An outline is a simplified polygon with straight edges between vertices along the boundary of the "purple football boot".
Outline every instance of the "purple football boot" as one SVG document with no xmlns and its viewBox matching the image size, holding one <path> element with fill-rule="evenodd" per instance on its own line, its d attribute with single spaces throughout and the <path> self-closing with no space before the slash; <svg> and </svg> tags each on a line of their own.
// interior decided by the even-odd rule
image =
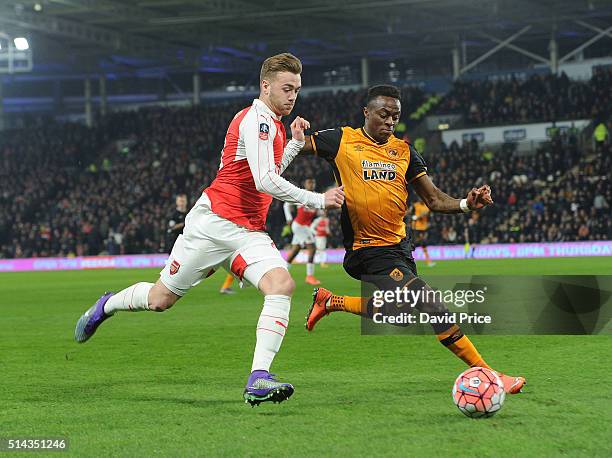
<svg viewBox="0 0 612 458">
<path fill-rule="evenodd" d="M 81 316 L 76 325 L 74 337 L 77 342 L 82 343 L 88 340 L 96 331 L 100 324 L 112 315 L 105 314 L 104 310 L 104 306 L 108 300 L 114 293 L 108 292 L 99 298 L 97 302 L 91 307 Z"/>
<path fill-rule="evenodd" d="M 274 377 L 274 374 L 270 374 L 268 371 L 260 370 L 256 370 L 250 374 L 243 396 L 246 403 L 250 403 L 253 407 L 263 402 L 270 401 L 277 403 L 287 400 L 294 393 L 294 388 L 291 384 L 278 382 Z"/>
</svg>

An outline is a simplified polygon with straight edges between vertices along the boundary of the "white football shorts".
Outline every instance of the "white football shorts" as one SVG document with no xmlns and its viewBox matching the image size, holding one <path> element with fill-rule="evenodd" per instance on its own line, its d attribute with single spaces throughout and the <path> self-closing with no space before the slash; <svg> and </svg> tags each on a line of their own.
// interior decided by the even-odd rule
<svg viewBox="0 0 612 458">
<path fill-rule="evenodd" d="M 308 226 L 302 225 L 297 223 L 293 220 L 291 227 L 293 235 L 291 243 L 293 245 L 297 245 L 302 246 L 315 243 L 315 234 L 313 230 Z"/>
<path fill-rule="evenodd" d="M 180 296 L 222 267 L 241 279 L 245 279 L 256 287 L 265 273 L 277 267 L 286 269 L 287 265 L 280 253 L 267 233 L 247 229 L 219 216 L 212 212 L 209 198 L 204 192 L 186 217 L 183 234 L 177 238 L 167 263 L 160 275 L 161 282 L 171 291 Z"/>
</svg>

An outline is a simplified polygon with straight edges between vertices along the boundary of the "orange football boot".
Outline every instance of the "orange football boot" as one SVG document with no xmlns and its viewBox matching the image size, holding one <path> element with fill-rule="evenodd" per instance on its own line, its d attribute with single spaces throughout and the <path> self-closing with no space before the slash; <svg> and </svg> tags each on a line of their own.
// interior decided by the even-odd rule
<svg viewBox="0 0 612 458">
<path fill-rule="evenodd" d="M 500 378 L 504 386 L 505 392 L 511 394 L 516 394 L 522 391 L 523 386 L 526 385 L 526 381 L 524 377 L 518 376 L 520 377 L 515 377 L 506 375 L 500 372 L 495 372 Z"/>
<path fill-rule="evenodd" d="M 321 282 L 313 276 L 311 275 L 306 277 L 305 282 L 308 284 L 316 286 L 321 284 Z"/>
<path fill-rule="evenodd" d="M 306 318 L 306 329 L 311 332 L 314 328 L 314 327 L 319 320 L 326 315 L 330 313 L 327 309 L 326 306 L 327 301 L 331 298 L 332 294 L 330 291 L 324 288 L 315 288 L 313 294 L 313 301 Z"/>
</svg>

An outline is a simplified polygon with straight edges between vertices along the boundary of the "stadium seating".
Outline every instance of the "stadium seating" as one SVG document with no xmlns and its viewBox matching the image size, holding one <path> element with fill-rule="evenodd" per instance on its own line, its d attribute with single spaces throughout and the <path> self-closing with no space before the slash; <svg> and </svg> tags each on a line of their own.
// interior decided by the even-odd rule
<svg viewBox="0 0 612 458">
<path fill-rule="evenodd" d="M 174 195 L 182 191 L 187 193 L 192 203 L 215 176 L 228 123 L 237 111 L 248 104 L 248 99 L 193 108 L 152 108 L 114 113 L 99 121 L 92 130 L 77 124 L 60 124 L 49 121 L 35 123 L 24 129 L 3 133 L 0 144 L 0 257 L 31 257 L 163 252 L 169 250 L 165 238 L 168 216 L 173 209 Z M 470 187 L 486 182 L 491 184 L 497 205 L 485 211 L 478 219 L 455 215 L 434 217 L 431 238 L 432 243 L 462 243 L 467 227 L 472 241 L 496 242 L 593 239 L 610 238 L 609 207 L 611 200 L 609 181 L 594 179 L 609 174 L 611 152 L 609 143 L 600 145 L 593 155 L 586 155 L 571 137 L 559 137 L 535 156 L 494 158 L 474 142 L 464 145 L 453 144 L 427 156 L 431 175 L 440 188 L 454 195 L 463 196 Z M 303 96 L 294 112 L 310 119 L 314 129 L 362 124 L 363 90 Z M 602 93 L 597 96 L 603 102 L 593 104 L 593 91 L 610 84 L 610 73 L 596 74 L 591 83 L 571 93 L 580 95 L 562 107 L 567 115 L 595 116 L 605 112 L 610 104 Z M 333 184 L 331 168 L 315 157 L 299 157 L 284 176 L 298 185 L 307 176 L 315 177 L 321 190 Z M 474 100 L 486 100 L 486 91 L 500 90 L 498 85 L 459 83 L 442 104 L 462 111 L 474 88 L 478 88 L 480 96 Z M 474 121 L 514 120 L 522 111 L 504 109 L 508 98 L 500 96 L 492 107 L 487 102 L 479 108 L 480 118 L 473 116 Z M 539 78 L 524 84 L 506 83 L 523 98 L 540 85 L 564 88 L 563 77 L 552 80 Z M 281 203 L 274 201 L 268 221 L 271 233 L 281 247 L 280 233 L 284 220 Z M 420 90 L 405 87 L 403 105 L 405 118 L 426 99 Z M 331 246 L 342 246 L 338 214 L 331 214 Z M 544 119 L 551 110 L 544 105 L 537 113 Z"/>
<path fill-rule="evenodd" d="M 612 103 L 612 71 L 595 68 L 593 78 L 587 82 L 571 81 L 563 72 L 560 76 L 546 75 L 534 75 L 524 80 L 518 79 L 493 81 L 469 80 L 455 82 L 452 89 L 436 108 L 437 114 L 462 113 L 466 125 L 483 125 L 532 122 L 537 121 L 556 121 L 570 119 L 610 119 Z"/>
<path fill-rule="evenodd" d="M 497 204 L 469 217 L 437 214 L 433 216 L 429 236 L 429 243 L 503 243 L 590 240 L 609 240 L 612 236 L 612 226 L 609 219 L 612 194 L 608 176 L 611 164 L 612 145 L 607 144 L 596 150 L 594 154 L 586 155 L 579 149 L 574 138 L 559 135 L 549 145 L 542 148 L 534 156 L 511 157 L 502 161 L 490 151 L 479 147 L 475 141 L 460 146 L 456 144 L 446 148 L 429 160 L 430 174 L 439 187 L 452 195 L 459 196 L 465 195 L 469 187 L 487 183 L 491 186 L 494 200 Z"/>
</svg>

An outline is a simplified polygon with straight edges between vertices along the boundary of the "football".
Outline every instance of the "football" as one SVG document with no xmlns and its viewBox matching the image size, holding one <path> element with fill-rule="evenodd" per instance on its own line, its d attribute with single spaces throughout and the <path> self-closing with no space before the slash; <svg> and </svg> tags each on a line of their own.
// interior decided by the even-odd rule
<svg viewBox="0 0 612 458">
<path fill-rule="evenodd" d="M 452 392 L 453 400 L 456 405 L 462 413 L 471 418 L 482 418 L 491 417 L 501 409 L 505 399 L 505 393 L 502 381 L 492 370 L 481 367 L 473 367 L 465 371 L 458 376 L 454 384 Z"/>
</svg>

